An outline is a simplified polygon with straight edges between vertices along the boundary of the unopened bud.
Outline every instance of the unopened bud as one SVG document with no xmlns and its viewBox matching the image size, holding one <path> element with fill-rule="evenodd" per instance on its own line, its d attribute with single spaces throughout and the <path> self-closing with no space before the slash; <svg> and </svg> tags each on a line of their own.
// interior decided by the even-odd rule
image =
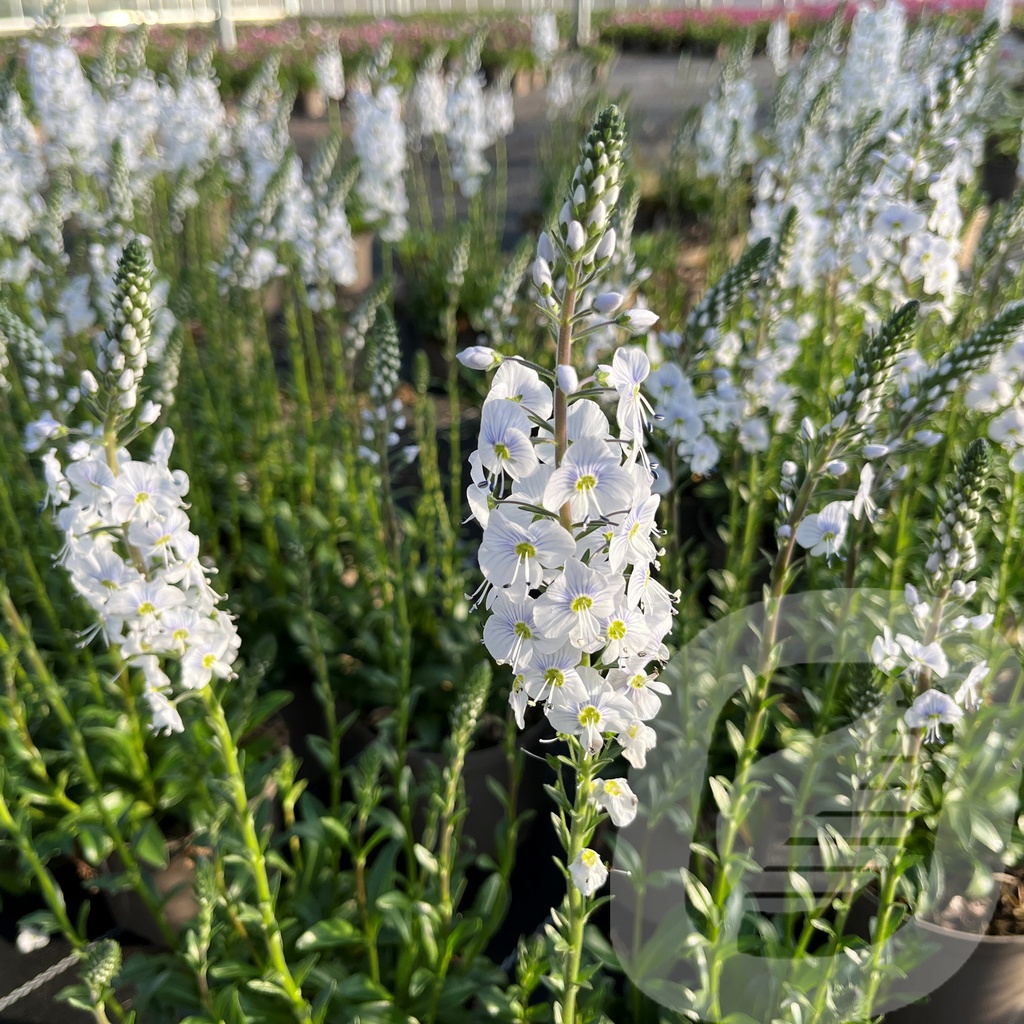
<svg viewBox="0 0 1024 1024">
<path fill-rule="evenodd" d="M 627 311 L 619 316 L 616 321 L 617 324 L 626 328 L 634 335 L 645 333 L 655 324 L 660 317 L 650 310 L 637 308 Z"/>
<path fill-rule="evenodd" d="M 593 303 L 593 308 L 596 313 L 602 316 L 611 316 L 621 307 L 624 301 L 624 297 L 621 293 L 615 292 L 607 292 L 598 296 Z"/>
<path fill-rule="evenodd" d="M 578 254 L 584 247 L 586 243 L 586 234 L 582 224 L 578 220 L 574 220 L 569 224 L 566 236 L 566 244 L 570 252 L 574 255 Z"/>
<path fill-rule="evenodd" d="M 570 395 L 576 392 L 579 387 L 579 381 L 577 371 L 570 365 L 564 364 L 558 366 L 556 370 L 556 378 L 558 387 L 565 395 Z"/>
<path fill-rule="evenodd" d="M 488 370 L 501 364 L 503 356 L 491 347 L 476 345 L 467 348 L 457 354 L 457 359 L 466 367 L 476 370 Z"/>
<path fill-rule="evenodd" d="M 596 249 L 595 256 L 598 261 L 603 261 L 611 258 L 614 253 L 616 244 L 616 233 L 614 229 L 608 229 L 602 238 Z"/>
</svg>

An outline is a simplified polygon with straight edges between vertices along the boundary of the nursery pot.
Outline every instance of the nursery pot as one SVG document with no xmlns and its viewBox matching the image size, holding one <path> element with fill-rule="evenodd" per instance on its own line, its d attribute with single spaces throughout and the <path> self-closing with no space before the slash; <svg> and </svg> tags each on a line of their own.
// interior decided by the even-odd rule
<svg viewBox="0 0 1024 1024">
<path fill-rule="evenodd" d="M 374 278 L 373 269 L 373 243 L 374 235 L 370 232 L 358 232 L 353 235 L 355 254 L 356 277 L 351 284 L 339 286 L 339 292 L 344 295 L 359 295 L 366 291 L 373 283 Z"/>
<path fill-rule="evenodd" d="M 893 993 L 921 991 L 929 977 L 947 977 L 945 981 L 919 1002 L 887 1012 L 884 1019 L 888 1024 L 1024 1024 L 1024 935 L 994 936 L 970 934 L 914 919 L 904 927 L 915 928 L 938 950 L 925 964 L 910 973 L 906 982 L 894 986 Z"/>
<path fill-rule="evenodd" d="M 168 840 L 168 864 L 166 868 L 148 872 L 158 896 L 163 900 L 164 914 L 172 930 L 177 934 L 198 914 L 198 905 L 194 896 L 195 852 L 188 839 Z M 166 941 L 153 916 L 135 891 L 125 891 L 117 893 L 108 893 L 106 898 L 110 912 L 116 924 L 160 947 L 166 947 Z M 123 869 L 119 858 L 115 852 L 106 862 L 110 870 L 119 872 Z"/>
<path fill-rule="evenodd" d="M 533 70 L 521 68 L 513 74 L 511 85 L 514 96 L 519 97 L 523 97 L 529 94 L 533 88 Z"/>
<path fill-rule="evenodd" d="M 304 114 L 307 118 L 319 120 L 325 118 L 328 109 L 326 96 L 318 86 L 302 90 L 301 96 L 302 108 Z"/>
</svg>

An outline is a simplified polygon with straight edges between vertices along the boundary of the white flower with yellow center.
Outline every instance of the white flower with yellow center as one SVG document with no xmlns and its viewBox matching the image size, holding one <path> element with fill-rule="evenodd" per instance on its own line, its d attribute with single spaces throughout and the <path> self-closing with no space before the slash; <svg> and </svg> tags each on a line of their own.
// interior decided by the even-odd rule
<svg viewBox="0 0 1024 1024">
<path fill-rule="evenodd" d="M 579 652 L 569 644 L 545 651 L 535 650 L 530 663 L 523 673 L 524 686 L 531 701 L 537 703 L 550 699 L 557 703 L 566 703 L 570 698 L 581 699 L 585 696 L 585 689 L 579 671 Z"/>
<path fill-rule="evenodd" d="M 514 481 L 529 474 L 537 465 L 537 456 L 530 437 L 530 424 L 526 413 L 513 402 L 493 402 L 485 404 L 481 416 L 480 438 L 479 449 L 482 464 L 492 478 L 502 479 L 506 475 Z"/>
<path fill-rule="evenodd" d="M 568 639 L 573 646 L 593 651 L 603 645 L 602 623 L 614 611 L 616 586 L 612 580 L 574 558 L 566 561 L 564 570 L 538 599 L 535 609 L 535 620 L 542 635 L 551 641 Z"/>
<path fill-rule="evenodd" d="M 606 811 L 616 827 L 626 827 L 637 817 L 638 799 L 625 779 L 599 779 L 594 782 L 593 797 L 598 808 Z"/>
<path fill-rule="evenodd" d="M 616 738 L 622 749 L 623 756 L 635 769 L 644 769 L 646 765 L 646 758 L 647 752 L 655 747 L 657 742 L 657 735 L 654 729 L 638 719 L 633 719 L 623 731 L 619 732 Z"/>
<path fill-rule="evenodd" d="M 479 551 L 479 563 L 486 579 L 496 587 L 515 587 L 519 590 L 536 589 L 544 583 L 545 570 L 557 568 L 575 553 L 576 545 L 571 534 L 558 523 L 550 519 L 541 519 L 535 522 L 520 522 L 524 517 L 517 514 L 518 510 L 499 506 L 491 516 Z"/>
<path fill-rule="evenodd" d="M 913 729 L 925 728 L 924 742 L 934 742 L 941 740 L 941 726 L 945 724 L 956 724 L 963 716 L 963 711 L 952 698 L 939 690 L 929 689 L 916 697 L 912 705 L 905 714 L 905 722 Z"/>
<path fill-rule="evenodd" d="M 483 629 L 483 643 L 497 664 L 510 664 L 514 672 L 519 672 L 531 663 L 537 632 L 533 612 L 534 600 L 525 595 L 517 601 L 501 590 L 495 592 L 490 615 Z"/>
<path fill-rule="evenodd" d="M 568 502 L 574 521 L 624 512 L 630 508 L 633 485 L 630 475 L 623 467 L 619 456 L 606 441 L 592 437 L 584 437 L 570 446 L 559 468 L 553 473 L 544 493 L 544 507 L 556 514 Z"/>
<path fill-rule="evenodd" d="M 590 897 L 604 884 L 608 876 L 608 870 L 605 866 L 596 852 L 588 847 L 578 853 L 568 868 L 575 887 L 586 897 Z"/>
<path fill-rule="evenodd" d="M 611 671 L 608 675 L 609 684 L 629 699 L 634 707 L 635 716 L 642 721 L 653 719 L 658 713 L 662 704 L 660 695 L 668 695 L 671 691 L 667 685 L 659 681 L 645 667 L 646 659 L 639 659 Z"/>
<path fill-rule="evenodd" d="M 578 669 L 585 690 L 579 697 L 573 696 L 564 704 L 549 701 L 545 709 L 549 719 L 556 731 L 562 734 L 578 736 L 587 752 L 592 755 L 600 751 L 604 744 L 604 733 L 620 733 L 627 728 L 633 717 L 633 707 L 626 698 L 613 690 L 606 680 L 593 669 L 582 667 Z"/>
</svg>

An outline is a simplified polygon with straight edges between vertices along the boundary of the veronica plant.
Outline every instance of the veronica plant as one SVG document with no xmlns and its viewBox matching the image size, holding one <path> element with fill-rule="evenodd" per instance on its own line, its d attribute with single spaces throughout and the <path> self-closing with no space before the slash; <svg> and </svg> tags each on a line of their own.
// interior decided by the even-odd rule
<svg viewBox="0 0 1024 1024">
<path fill-rule="evenodd" d="M 648 328 L 656 316 L 645 310 L 620 311 L 619 294 L 599 294 L 586 309 L 579 299 L 610 263 L 617 241 L 608 219 L 619 197 L 625 139 L 621 114 L 612 106 L 600 115 L 585 139 L 556 233 L 541 235 L 534 267 L 534 286 L 557 352 L 554 374 L 518 356 L 503 359 L 491 350 L 471 350 L 463 360 L 482 369 L 499 362 L 482 413 L 478 448 L 470 457 L 473 479 L 468 492 L 471 510 L 485 531 L 479 555 L 484 582 L 477 599 L 489 612 L 483 639 L 496 662 L 512 666 L 510 701 L 521 728 L 528 706 L 540 704 L 556 732 L 567 740 L 567 753 L 551 760 L 559 771 L 553 792 L 569 890 L 563 907 L 554 916 L 560 966 L 553 979 L 565 1024 L 578 1022 L 584 930 L 608 871 L 590 842 L 603 816 L 627 826 L 635 814 L 635 798 L 625 779 L 602 777 L 619 751 L 634 765 L 642 767 L 652 731 L 643 723 L 657 712 L 662 687 L 651 664 L 667 658 L 663 640 L 672 623 L 673 598 L 656 579 L 658 549 L 652 539 L 658 500 L 650 491 L 654 476 L 644 445 L 649 408 L 641 390 L 650 366 L 640 349 L 620 347 L 609 365 L 587 369 L 577 365 L 574 346 L 587 334 L 578 325 L 593 313 L 632 332 Z M 596 399 L 610 392 L 618 397 L 614 429 Z"/>
</svg>

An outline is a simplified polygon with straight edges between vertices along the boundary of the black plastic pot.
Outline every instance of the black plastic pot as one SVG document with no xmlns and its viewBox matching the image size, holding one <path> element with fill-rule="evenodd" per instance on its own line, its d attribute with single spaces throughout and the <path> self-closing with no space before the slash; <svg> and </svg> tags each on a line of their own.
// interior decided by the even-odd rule
<svg viewBox="0 0 1024 1024">
<path fill-rule="evenodd" d="M 895 986 L 889 1000 L 898 993 L 917 993 L 928 987 L 928 978 L 947 978 L 927 998 L 885 1013 L 886 1024 L 1024 1024 L 1024 936 L 992 936 L 967 934 L 915 919 L 905 927 L 917 929 L 937 950 L 930 959 L 917 970 L 911 971 L 906 981 Z"/>
</svg>

